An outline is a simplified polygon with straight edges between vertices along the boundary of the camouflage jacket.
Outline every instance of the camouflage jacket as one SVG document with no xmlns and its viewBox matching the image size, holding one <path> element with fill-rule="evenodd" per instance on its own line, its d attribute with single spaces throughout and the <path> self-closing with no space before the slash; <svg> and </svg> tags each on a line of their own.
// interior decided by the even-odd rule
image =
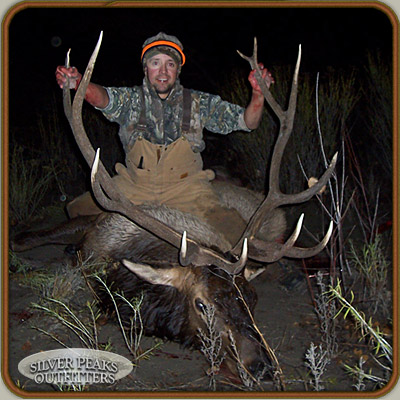
<svg viewBox="0 0 400 400">
<path fill-rule="evenodd" d="M 119 135 L 125 151 L 129 151 L 139 136 L 143 137 L 153 143 L 167 145 L 173 142 L 182 135 L 183 89 L 178 80 L 167 99 L 162 101 L 144 77 L 143 86 L 127 87 L 106 87 L 109 98 L 109 103 L 106 108 L 101 109 L 106 118 L 120 125 Z M 218 96 L 194 90 L 190 90 L 192 102 L 191 111 L 190 129 L 185 135 L 195 152 L 204 151 L 203 128 L 215 133 L 226 134 L 236 130 L 249 131 L 244 121 L 244 108 L 224 101 Z M 146 132 L 140 131 L 137 127 L 144 101 L 146 108 Z"/>
</svg>

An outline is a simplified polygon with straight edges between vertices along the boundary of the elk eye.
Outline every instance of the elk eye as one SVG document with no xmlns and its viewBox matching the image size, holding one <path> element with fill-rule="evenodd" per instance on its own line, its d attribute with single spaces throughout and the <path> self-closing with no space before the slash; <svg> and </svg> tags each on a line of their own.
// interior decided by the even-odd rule
<svg viewBox="0 0 400 400">
<path fill-rule="evenodd" d="M 198 298 L 195 301 L 196 308 L 200 311 L 200 312 L 205 313 L 206 307 L 204 303 Z"/>
</svg>

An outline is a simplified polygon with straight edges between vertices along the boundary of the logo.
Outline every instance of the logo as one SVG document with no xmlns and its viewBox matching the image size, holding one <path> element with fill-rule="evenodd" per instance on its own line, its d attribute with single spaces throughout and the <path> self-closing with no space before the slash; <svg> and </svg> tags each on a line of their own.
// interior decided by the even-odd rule
<svg viewBox="0 0 400 400">
<path fill-rule="evenodd" d="M 72 348 L 70 349 L 60 349 L 41 352 L 29 356 L 20 361 L 18 368 L 19 372 L 39 384 L 43 383 L 63 385 L 111 384 L 120 379 L 128 375 L 133 369 L 133 363 L 124 357 L 110 352 L 83 348 Z"/>
</svg>

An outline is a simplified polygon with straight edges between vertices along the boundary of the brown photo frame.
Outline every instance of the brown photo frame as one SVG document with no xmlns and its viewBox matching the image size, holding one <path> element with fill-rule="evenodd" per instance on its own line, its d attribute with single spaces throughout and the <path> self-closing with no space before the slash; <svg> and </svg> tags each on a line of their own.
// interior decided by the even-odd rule
<svg viewBox="0 0 400 400">
<path fill-rule="evenodd" d="M 398 380 L 398 77 L 399 76 L 398 56 L 399 22 L 393 10 L 383 3 L 372 1 L 118 1 L 110 3 L 105 1 L 85 1 L 67 2 L 65 1 L 27 1 L 12 6 L 4 17 L 2 26 L 2 378 L 10 393 L 24 398 L 302 398 L 302 397 L 330 398 L 369 397 L 373 398 L 383 396 L 393 390 Z M 304 50 L 312 60 L 303 61 L 310 70 L 310 64 L 318 59 L 318 68 L 326 67 L 325 73 L 328 74 L 354 62 L 359 54 L 351 52 L 360 41 L 371 38 L 367 33 L 358 36 L 354 33 L 364 29 L 367 31 L 365 21 L 373 21 L 369 14 L 364 22 L 364 12 L 376 13 L 386 30 L 390 26 L 391 34 L 376 37 L 370 48 L 377 48 L 382 44 L 385 46 L 384 52 L 390 61 L 390 77 L 393 93 L 392 95 L 392 194 L 389 189 L 380 195 L 392 199 L 392 208 L 388 211 L 387 225 L 381 227 L 392 232 L 392 271 L 387 290 L 391 290 L 391 328 L 378 324 L 373 326 L 379 334 L 379 329 L 386 329 L 391 341 L 392 365 L 391 376 L 383 387 L 372 391 L 354 391 L 350 384 L 348 390 L 314 392 L 296 389 L 286 391 L 267 390 L 261 386 L 252 387 L 252 391 L 235 390 L 233 385 L 223 391 L 199 390 L 195 385 L 175 388 L 171 385 L 171 391 L 161 385 L 161 389 L 157 390 L 157 376 L 161 373 L 154 370 L 154 386 L 151 388 L 136 387 L 132 390 L 113 390 L 112 389 L 80 392 L 25 390 L 22 380 L 30 381 L 17 372 L 17 365 L 26 356 L 41 352 L 52 348 L 35 348 L 26 336 L 18 343 L 18 351 L 11 346 L 10 337 L 16 334 L 22 325 L 26 333 L 31 313 L 14 313 L 9 310 L 17 291 L 11 290 L 10 253 L 9 247 L 11 224 L 10 199 L 10 175 L 12 135 L 23 135 L 24 125 L 28 131 L 25 133 L 30 141 L 36 125 L 37 130 L 38 117 L 28 109 L 25 117 L 26 121 L 16 126 L 16 108 L 24 109 L 29 104 L 29 98 L 36 93 L 40 101 L 56 92 L 54 75 L 48 74 L 48 66 L 41 68 L 46 63 L 50 63 L 52 68 L 63 61 L 55 57 L 60 57 L 61 49 L 68 45 L 63 43 L 63 38 L 68 36 L 68 29 L 78 31 L 71 41 L 77 58 L 83 63 L 88 59 L 96 42 L 91 37 L 97 37 L 98 32 L 87 34 L 88 38 L 82 39 L 82 50 L 75 47 L 79 46 L 78 33 L 96 31 L 103 21 L 111 30 L 111 24 L 107 25 L 107 12 L 121 11 L 126 13 L 122 23 L 129 24 L 129 13 L 136 11 L 145 16 L 148 11 L 149 21 L 142 21 L 141 28 L 151 23 L 160 24 L 142 33 L 140 39 L 135 37 L 135 44 L 129 49 L 130 38 L 120 38 L 122 44 L 107 47 L 106 54 L 120 54 L 124 60 L 119 73 L 117 63 L 100 54 L 101 59 L 96 66 L 105 77 L 111 72 L 107 85 L 118 86 L 119 77 L 128 80 L 128 85 L 139 84 L 140 81 L 132 83 L 130 77 L 121 76 L 130 74 L 130 64 L 136 64 L 133 68 L 136 75 L 141 72 L 141 63 L 136 61 L 142 41 L 153 32 L 162 31 L 162 13 L 169 16 L 176 10 L 177 19 L 174 21 L 178 32 L 192 32 L 192 38 L 184 48 L 188 48 L 197 42 L 200 47 L 188 50 L 189 56 L 184 68 L 189 68 L 189 77 L 198 79 L 196 89 L 203 90 L 202 84 L 211 91 L 216 83 L 208 74 L 215 74 L 217 80 L 222 79 L 224 73 L 217 74 L 217 69 L 232 68 L 232 59 L 218 59 L 218 44 L 231 48 L 233 42 L 239 33 L 231 33 L 235 22 L 239 26 L 240 36 L 248 36 L 239 44 L 233 43 L 232 46 L 249 55 L 252 52 L 253 37 L 246 32 L 246 25 L 241 26 L 242 17 L 248 24 L 250 18 L 245 16 L 271 12 L 274 16 L 279 10 L 281 19 L 287 13 L 287 19 L 279 20 L 289 31 L 292 28 L 286 25 L 291 21 L 302 18 L 310 11 L 316 14 L 330 11 L 339 17 L 347 13 L 354 16 L 354 25 L 351 31 L 345 31 L 350 26 L 350 17 L 345 21 L 329 19 L 330 26 L 319 23 L 318 28 L 312 28 L 312 18 L 305 19 L 307 35 L 304 35 L 310 44 L 318 42 L 321 49 Z M 59 31 L 63 33 L 54 33 L 52 37 L 40 37 L 42 32 L 39 28 L 23 33 L 35 37 L 36 34 L 43 41 L 40 46 L 44 46 L 44 39 L 53 52 L 38 50 L 38 53 L 51 54 L 47 60 L 36 58 L 34 49 L 29 48 L 30 39 L 26 40 L 26 49 L 19 47 L 22 39 L 11 29 L 13 24 L 18 24 L 17 17 L 24 13 L 31 15 L 36 24 L 44 26 L 48 20 L 38 18 L 42 11 L 46 18 L 60 18 Z M 258 54 L 266 62 L 281 62 L 294 68 L 296 53 L 289 54 L 294 49 L 297 51 L 297 39 L 294 31 L 282 47 L 280 44 L 281 37 L 275 37 L 267 19 L 265 23 L 268 35 L 266 39 L 270 44 L 271 54 Z M 322 39 L 330 35 L 327 34 L 331 26 L 335 25 L 340 43 L 347 40 L 346 52 L 339 66 L 325 64 L 340 56 L 341 46 L 322 49 Z M 307 268 L 314 268 L 306 263 L 301 264 L 303 284 L 308 291 L 312 275 Z M 90 16 L 90 12 L 96 12 L 96 19 L 86 21 L 83 18 L 69 19 L 75 11 Z M 351 308 L 338 300 L 337 314 L 341 311 L 350 320 Z M 178 355 L 166 352 L 160 357 L 185 360 L 185 350 Z M 204 28 L 212 30 L 210 35 L 202 37 L 200 28 L 190 31 L 192 25 L 198 24 Z M 209 51 L 204 70 L 201 65 L 194 65 L 203 59 L 196 52 Z M 271 347 L 281 346 L 281 338 L 286 332 L 276 333 Z M 280 272 L 273 268 L 267 279 L 283 280 Z M 292 327 L 314 323 L 309 320 L 291 321 Z M 218 12 L 218 19 L 206 21 L 204 17 L 207 11 L 210 14 Z M 221 19 L 224 11 L 231 11 L 227 18 L 236 18 L 231 24 Z M 365 355 L 360 349 L 365 347 L 351 347 L 352 355 Z M 236 59 L 237 64 L 246 64 L 236 53 L 231 56 Z M 43 102 L 43 109 L 54 100 L 48 98 Z M 224 33 L 222 38 L 217 38 L 219 26 Z M 343 298 L 351 299 L 351 287 Z M 373 350 L 364 358 L 374 358 Z M 191 15 L 193 22 L 181 18 Z M 62 346 L 54 341 L 54 350 Z M 190 368 L 190 364 L 182 364 L 182 368 Z M 318 30 L 324 28 L 319 39 Z M 274 314 L 280 319 L 280 310 Z M 136 30 L 133 27 L 130 33 L 132 36 Z M 367 164 L 364 167 L 373 169 L 373 166 Z M 20 359 L 13 359 L 18 352 Z M 277 21 L 269 22 L 276 27 Z M 268 65 L 273 73 L 273 65 Z M 304 268 L 308 280 L 304 278 Z M 23 82 L 27 81 L 26 91 Z M 384 157 L 381 160 L 383 170 Z M 293 382 L 299 378 L 292 377 Z M 293 286 L 285 286 L 291 290 Z M 82 72 L 86 65 L 81 66 Z M 118 34 L 113 39 L 118 40 Z M 277 56 L 272 54 L 276 50 Z"/>
</svg>

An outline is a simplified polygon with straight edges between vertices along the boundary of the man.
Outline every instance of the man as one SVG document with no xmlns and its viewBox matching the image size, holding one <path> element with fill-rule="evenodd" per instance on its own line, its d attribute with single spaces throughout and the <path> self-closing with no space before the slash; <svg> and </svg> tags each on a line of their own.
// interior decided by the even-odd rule
<svg viewBox="0 0 400 400">
<path fill-rule="evenodd" d="M 210 183 L 214 176 L 212 170 L 203 170 L 203 163 L 200 153 L 205 147 L 202 133 L 204 128 L 216 133 L 227 134 L 233 131 L 250 131 L 258 127 L 261 119 L 264 103 L 264 98 L 254 76 L 254 71 L 250 72 L 249 79 L 252 89 L 251 101 L 246 109 L 224 101 L 218 96 L 194 90 L 184 89 L 179 81 L 179 75 L 186 60 L 181 42 L 175 37 L 161 32 L 144 42 L 141 57 L 144 73 L 143 85 L 130 88 L 103 87 L 94 83 L 89 84 L 85 98 L 90 104 L 101 111 L 111 121 L 117 122 L 120 126 L 119 135 L 126 153 L 126 166 L 118 163 L 115 168 L 117 173 L 113 178 L 121 191 L 135 204 L 153 202 L 195 214 L 208 220 L 212 219 L 210 210 L 220 210 L 217 197 Z M 67 210 L 71 218 L 80 215 L 98 214 L 100 210 L 88 192 L 68 204 Z M 56 71 L 57 84 L 62 88 L 66 85 L 76 89 L 82 76 L 75 67 L 67 68 L 59 66 Z M 270 73 L 260 64 L 263 76 L 268 86 L 274 81 Z"/>
</svg>

